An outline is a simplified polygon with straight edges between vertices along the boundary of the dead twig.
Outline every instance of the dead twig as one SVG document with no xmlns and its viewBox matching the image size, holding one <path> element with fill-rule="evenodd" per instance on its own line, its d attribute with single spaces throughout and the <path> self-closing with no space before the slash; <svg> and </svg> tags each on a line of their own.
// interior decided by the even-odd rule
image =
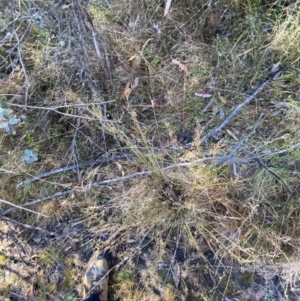
<svg viewBox="0 0 300 301">
<path fill-rule="evenodd" d="M 75 164 L 70 165 L 56 169 L 51 170 L 34 176 L 20 183 L 16 186 L 16 190 L 26 185 L 27 184 L 46 177 L 59 173 L 65 172 L 69 170 L 77 169 L 85 167 L 96 166 L 107 164 L 111 162 L 117 161 L 120 160 L 127 160 L 136 156 L 135 155 L 134 153 L 126 153 L 128 154 L 117 155 L 112 157 L 95 160 L 88 161 L 83 163 Z"/>
<path fill-rule="evenodd" d="M 205 161 L 219 160 L 221 162 L 226 162 L 228 159 L 228 157 L 206 157 L 195 161 L 171 165 L 164 168 L 158 170 L 138 172 L 122 177 L 115 178 L 102 181 L 93 182 L 89 184 L 83 185 L 79 187 L 68 190 L 62 191 L 33 201 L 22 204 L 22 207 L 27 207 L 33 205 L 55 198 L 61 197 L 75 192 L 79 192 L 94 187 L 106 185 L 112 185 L 117 183 L 126 181 L 137 177 L 148 176 L 153 175 L 151 174 L 163 172 L 176 168 L 185 167 L 190 167 Z M 10 208 L 2 213 L 2 215 L 5 215 L 16 209 L 14 208 Z"/>
<path fill-rule="evenodd" d="M 54 236 L 58 236 L 59 235 L 53 232 L 48 231 L 39 227 L 34 226 L 26 224 L 20 222 L 5 216 L 1 216 L 0 219 L 0 220 L 16 224 L 26 229 L 28 229 L 42 232 L 48 235 Z"/>
<path fill-rule="evenodd" d="M 22 56 L 21 46 L 22 46 L 18 36 L 16 32 L 15 31 L 14 35 L 17 41 L 19 46 L 17 48 L 19 59 L 19 61 L 21 65 L 23 72 L 25 80 L 25 108 L 26 108 L 28 100 L 29 94 L 29 89 L 31 85 L 27 74 L 27 70 L 26 70 L 24 62 Z"/>
<path fill-rule="evenodd" d="M 117 123 L 117 121 L 109 120 L 102 120 L 98 118 L 94 118 L 85 116 L 75 115 L 62 112 L 56 109 L 56 107 L 52 108 L 53 107 L 46 108 L 48 107 L 41 107 L 25 105 L 14 104 L 12 103 L 7 103 L 8 105 L 22 108 L 26 109 L 31 108 L 36 109 L 47 110 L 52 111 L 58 114 L 75 118 L 77 118 L 89 120 L 103 121 L 111 123 Z M 65 105 L 64 107 L 66 107 Z"/>
<path fill-rule="evenodd" d="M 262 153 L 242 158 L 237 158 L 233 156 L 235 152 L 239 149 L 243 142 L 251 136 L 255 131 L 258 125 L 261 118 L 260 118 L 255 125 L 253 129 L 235 148 L 229 155 L 225 156 L 217 156 L 215 157 L 209 156 L 202 159 L 202 162 L 216 160 L 215 164 L 222 164 L 228 162 L 239 164 L 249 164 L 250 162 L 259 158 L 274 156 L 285 153 L 289 152 L 294 149 L 300 148 L 300 142 L 286 149 L 274 152 L 270 152 Z M 63 172 L 74 169 L 105 164 L 119 160 L 127 160 L 137 156 L 133 153 L 126 153 L 128 154 L 117 155 L 109 158 L 105 158 L 93 161 L 90 161 L 78 164 L 75 164 L 52 170 L 39 174 L 18 184 L 15 188 L 19 189 L 27 184 L 46 177 L 55 174 Z M 166 170 L 169 168 L 173 168 L 177 166 L 181 167 L 186 166 L 191 163 L 184 163 L 176 165 L 172 165 L 161 170 Z M 62 196 L 70 193 L 60 192 L 63 193 L 57 197 Z"/>
<path fill-rule="evenodd" d="M 0 167 L 0 172 L 3 172 L 12 174 L 16 174 L 16 172 L 8 170 L 1 168 Z"/>
<path fill-rule="evenodd" d="M 253 159 L 258 162 L 259 166 L 261 166 L 263 168 L 278 180 L 282 183 L 285 189 L 290 195 L 290 196 L 294 196 L 294 195 L 290 188 L 284 180 L 276 173 L 270 169 L 268 165 L 263 162 L 261 158 L 258 157 L 258 158 Z M 248 151 L 243 148 L 243 151 L 250 154 Z"/>
<path fill-rule="evenodd" d="M 259 158 L 275 156 L 289 152 L 295 149 L 300 148 L 300 143 L 296 143 L 296 144 L 286 149 L 281 150 L 273 152 L 267 152 L 259 154 L 258 154 L 248 157 L 241 159 L 239 159 L 243 162 L 249 162 L 253 160 L 255 160 Z"/>
<path fill-rule="evenodd" d="M 202 143 L 206 141 L 210 138 L 216 135 L 216 133 L 223 129 L 237 114 L 237 113 L 254 99 L 272 80 L 272 78 L 270 78 L 261 85 L 249 96 L 240 104 L 235 108 L 232 111 L 219 126 L 216 127 L 203 137 L 200 140 L 201 144 Z"/>
<path fill-rule="evenodd" d="M 76 163 L 78 167 L 78 159 L 79 155 L 77 145 L 77 137 L 80 126 L 80 119 L 78 119 L 77 122 L 71 145 L 69 148 L 69 149 L 64 157 L 64 159 L 66 158 L 69 152 L 70 152 L 70 157 L 68 161 L 68 166 L 72 159 L 76 162 Z M 80 178 L 79 169 L 77 166 L 76 170 L 78 182 L 80 182 Z"/>
<path fill-rule="evenodd" d="M 21 205 L 23 207 L 31 206 L 44 201 L 63 196 L 76 192 L 84 191 L 86 189 L 91 189 L 89 188 L 105 185 L 111 185 L 129 180 L 137 177 L 148 176 L 157 173 L 165 172 L 172 169 L 179 168 L 189 167 L 208 161 L 216 161 L 215 164 L 223 164 L 227 163 L 236 164 L 251 164 L 251 161 L 257 161 L 258 158 L 268 157 L 280 154 L 286 153 L 296 148 L 300 148 L 300 142 L 286 149 L 275 152 L 270 152 L 259 154 L 244 158 L 240 159 L 235 156 L 216 156 L 206 157 L 196 160 L 192 162 L 181 163 L 172 165 L 156 170 L 139 172 L 135 173 L 122 177 L 115 178 L 97 182 L 93 182 L 89 184 L 84 185 L 80 187 L 55 193 L 55 194 L 50 195 Z M 23 186 L 25 182 L 27 183 L 36 180 L 36 178 L 32 178 L 19 184 L 18 186 L 22 185 Z M 10 208 L 1 214 L 5 215 L 16 209 L 14 208 Z M 52 171 L 42 174 L 43 175 L 51 173 Z M 107 160 L 112 160 L 114 158 L 107 158 Z M 131 154 L 132 158 L 136 154 Z M 71 169 L 70 167 L 65 167 L 66 168 Z M 92 163 L 95 164 L 96 160 Z M 64 168 L 59 171 L 60 173 Z M 57 172 L 57 170 L 54 171 Z"/>
<path fill-rule="evenodd" d="M 245 141 L 249 139 L 252 135 L 254 135 L 259 124 L 263 116 L 263 114 L 261 114 L 259 118 L 255 124 L 251 132 L 247 135 L 240 141 L 239 142 L 230 153 L 229 156 L 235 154 L 241 147 Z"/>
<path fill-rule="evenodd" d="M 50 110 L 55 110 L 63 108 L 71 108 L 87 106 L 96 105 L 100 105 L 104 103 L 104 101 L 100 101 L 102 102 L 81 103 L 78 103 L 62 105 L 51 107 L 47 107 L 37 106 L 27 105 L 26 108 L 31 109 Z M 25 108 L 25 105 L 22 105 L 9 102 L 6 102 L 6 105 L 11 106 L 22 108 L 26 109 Z M 12 99 L 17 96 L 23 97 L 23 95 L 6 94 L 2 94 L 0 95 L 7 96 L 13 96 Z M 110 100 L 112 101 L 105 101 L 105 103 L 112 103 L 116 101 L 114 100 Z"/>
<path fill-rule="evenodd" d="M 170 9 L 171 4 L 172 0 L 166 0 L 166 2 L 164 12 L 164 16 L 166 17 L 167 16 Z"/>
<path fill-rule="evenodd" d="M 0 199 L 0 203 L 1 202 L 16 208 L 30 212 L 30 213 L 34 213 L 34 214 L 48 218 L 50 217 L 48 216 L 43 214 L 32 210 L 30 209 L 25 208 L 21 206 L 19 206 L 10 202 L 6 201 L 2 199 Z"/>
<path fill-rule="evenodd" d="M 73 13 L 75 22 L 77 27 L 78 35 L 78 40 L 82 53 L 85 58 L 85 60 L 80 59 L 79 61 L 82 74 L 86 75 L 82 80 L 82 82 L 86 82 L 90 87 L 93 92 L 97 91 L 97 90 L 93 83 L 93 77 L 89 65 L 84 63 L 84 61 L 89 62 L 89 57 L 86 45 L 84 38 L 84 34 L 87 28 L 87 23 L 85 23 L 86 17 L 89 22 L 96 53 L 100 60 L 101 65 L 102 63 L 102 68 L 105 73 L 107 78 L 111 78 L 110 61 L 109 63 L 107 48 L 105 42 L 102 38 L 100 39 L 105 58 L 105 62 L 102 57 L 100 50 L 99 45 L 97 38 L 97 32 L 101 35 L 99 31 L 94 28 L 93 22 L 85 7 L 81 5 L 80 1 L 76 0 L 77 1 L 73 1 L 74 6 Z M 104 101 L 101 105 L 102 109 L 102 113 L 103 119 L 101 122 L 110 122 L 112 121 L 107 119 L 107 109 L 106 104 Z M 104 144 L 106 145 L 106 140 L 104 128 L 102 130 L 102 136 Z M 102 95 L 100 99 L 103 99 Z M 98 92 L 95 94 L 98 95 Z M 105 67 L 105 63 L 107 64 Z"/>
</svg>

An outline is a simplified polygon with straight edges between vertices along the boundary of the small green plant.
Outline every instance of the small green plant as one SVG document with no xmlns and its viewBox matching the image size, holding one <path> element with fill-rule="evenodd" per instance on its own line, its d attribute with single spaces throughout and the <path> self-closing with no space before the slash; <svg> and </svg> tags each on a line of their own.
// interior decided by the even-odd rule
<svg viewBox="0 0 300 301">
<path fill-rule="evenodd" d="M 74 269 L 70 268 L 69 268 L 64 271 L 64 279 L 62 283 L 62 286 L 66 288 L 72 287 L 74 284 L 76 277 L 76 271 Z M 65 296 L 65 300 L 67 300 L 66 298 Z M 72 299 L 71 299 L 69 300 L 74 300 Z"/>
<path fill-rule="evenodd" d="M 49 247 L 49 248 L 42 251 L 40 255 L 40 258 L 43 265 L 48 268 L 53 268 L 56 264 L 60 264 L 62 262 L 63 258 L 59 251 L 56 247 Z"/>
<path fill-rule="evenodd" d="M 6 264 L 7 260 L 8 262 L 8 257 L 4 254 L 0 254 L 0 265 L 2 265 Z"/>
<path fill-rule="evenodd" d="M 127 282 L 133 284 L 134 284 L 135 279 L 134 274 L 134 272 L 127 269 L 120 271 L 115 278 L 115 281 L 121 283 Z"/>
<path fill-rule="evenodd" d="M 69 292 L 65 294 L 64 299 L 64 300 L 69 301 L 70 301 L 74 300 L 76 296 L 75 295 L 73 292 Z"/>
</svg>

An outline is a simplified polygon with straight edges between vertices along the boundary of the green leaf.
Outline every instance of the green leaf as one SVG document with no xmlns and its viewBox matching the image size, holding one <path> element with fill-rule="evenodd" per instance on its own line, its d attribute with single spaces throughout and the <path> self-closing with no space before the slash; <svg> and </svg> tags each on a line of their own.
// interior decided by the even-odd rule
<svg viewBox="0 0 300 301">
<path fill-rule="evenodd" d="M 159 64 L 161 60 L 159 56 L 154 56 L 152 60 L 152 64 L 154 67 L 158 65 Z"/>
</svg>

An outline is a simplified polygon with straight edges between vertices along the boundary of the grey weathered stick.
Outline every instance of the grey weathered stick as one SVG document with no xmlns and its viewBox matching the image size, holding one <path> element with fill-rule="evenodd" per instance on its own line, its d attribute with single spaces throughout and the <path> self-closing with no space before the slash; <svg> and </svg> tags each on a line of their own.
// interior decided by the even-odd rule
<svg viewBox="0 0 300 301">
<path fill-rule="evenodd" d="M 86 189 L 93 187 L 104 185 L 110 185 L 114 184 L 134 178 L 140 176 L 150 175 L 153 172 L 149 171 L 144 171 L 146 172 L 141 172 L 128 175 L 128 176 L 111 179 L 98 182 L 96 182 L 84 185 L 79 188 L 76 188 L 59 192 L 55 193 L 55 194 L 38 199 L 21 205 L 25 207 L 37 204 L 46 201 L 50 199 L 61 197 L 70 194 L 74 192 L 83 191 Z M 2 215 L 6 215 L 7 214 L 14 210 L 16 208 L 10 208 L 2 213 Z"/>
<path fill-rule="evenodd" d="M 31 213 L 33 213 L 44 217 L 49 218 L 49 216 L 43 214 L 23 207 L 12 203 L 2 199 L 0 199 L 0 202 L 4 203 L 16 208 L 17 209 L 19 209 L 27 211 Z"/>
<path fill-rule="evenodd" d="M 286 153 L 296 148 L 300 148 L 300 143 L 298 143 L 286 149 L 274 152 L 269 152 L 257 154 L 253 156 L 247 157 L 240 159 L 227 156 L 205 157 L 195 161 L 171 165 L 161 169 L 152 171 L 147 171 L 134 173 L 126 176 L 92 183 L 81 186 L 83 187 L 58 192 L 49 196 L 44 197 L 21 205 L 23 207 L 31 206 L 44 201 L 63 196 L 76 192 L 82 191 L 89 188 L 104 185 L 111 185 L 138 177 L 151 175 L 156 172 L 161 172 L 180 167 L 188 167 L 207 161 L 217 161 L 218 164 L 223 164 L 227 162 L 238 164 L 248 164 L 252 161 L 259 158 L 271 156 Z M 10 208 L 1 214 L 5 215 L 17 208 Z"/>
<path fill-rule="evenodd" d="M 156 171 L 146 171 L 134 173 L 126 176 L 102 181 L 94 182 L 84 185 L 80 187 L 76 188 L 55 193 L 55 194 L 31 201 L 21 205 L 23 207 L 25 207 L 37 204 L 46 201 L 50 199 L 61 197 L 70 194 L 74 192 L 78 192 L 83 191 L 90 188 L 105 185 L 111 185 L 138 177 L 151 175 L 156 172 L 160 172 L 165 171 L 179 167 L 189 167 L 197 164 L 201 162 L 216 160 L 219 160 L 225 162 L 229 159 L 226 157 L 206 157 L 195 161 L 171 165 Z M 2 215 L 6 215 L 17 208 L 10 208 L 3 212 Z"/>
<path fill-rule="evenodd" d="M 33 226 L 26 224 L 20 222 L 10 218 L 4 216 L 0 216 L 0 220 L 13 223 L 18 225 L 22 227 L 27 229 L 36 230 L 44 233 L 49 235 L 58 236 L 56 233 L 48 231 L 39 227 Z"/>
<path fill-rule="evenodd" d="M 116 101 L 114 100 L 110 100 L 112 101 L 106 101 L 86 103 L 76 103 L 72 104 L 64 105 L 49 107 L 38 106 L 28 105 L 26 108 L 30 109 L 45 110 L 56 110 L 65 108 L 69 108 L 86 107 L 93 105 L 100 105 L 104 103 L 112 103 Z M 7 101 L 6 105 L 21 108 L 25 108 L 25 106 L 26 105 L 21 105 L 16 103 L 8 102 Z M 12 100 L 14 100 L 14 97 L 23 97 L 23 95 L 3 94 L 1 95 L 12 96 Z"/>
<path fill-rule="evenodd" d="M 201 144 L 202 143 L 209 139 L 209 138 L 213 136 L 230 122 L 232 118 L 234 118 L 237 113 L 260 93 L 270 81 L 272 81 L 273 75 L 259 87 L 248 97 L 229 114 L 222 123 L 200 139 Z M 37 175 L 25 181 L 18 184 L 16 188 L 22 188 L 25 184 L 30 183 L 39 179 L 58 173 L 73 169 L 74 168 L 80 168 L 95 165 L 100 165 L 106 162 L 97 161 L 89 161 L 84 163 L 72 165 L 53 170 Z M 132 153 L 123 155 L 119 155 L 120 157 L 124 156 L 124 159 L 135 157 L 136 155 Z M 108 160 L 107 162 L 112 162 L 120 159 L 113 159 L 118 156 L 110 158 L 104 159 L 101 160 Z M 184 149 L 189 149 L 193 143 L 188 143 L 183 146 Z M 168 150 L 178 151 L 182 149 L 177 147 L 172 147 Z M 124 160 L 121 157 L 120 160 Z M 166 151 L 164 150 L 158 150 L 161 151 Z"/>
<path fill-rule="evenodd" d="M 16 174 L 16 172 L 8 170 L 1 168 L 0 167 L 0 172 L 11 173 L 12 174 Z"/>
<path fill-rule="evenodd" d="M 258 126 L 263 116 L 263 114 L 261 114 L 259 118 L 255 124 L 251 132 L 242 139 L 239 142 L 230 153 L 229 156 L 230 156 L 236 153 L 236 151 L 238 151 L 244 142 L 248 139 L 255 133 Z"/>
<path fill-rule="evenodd" d="M 16 187 L 18 189 L 26 185 L 27 184 L 35 181 L 48 176 L 63 172 L 77 168 L 80 168 L 92 166 L 96 166 L 100 165 L 105 164 L 119 160 L 127 160 L 127 159 L 135 157 L 135 154 L 131 153 L 126 153 L 128 154 L 117 155 L 112 157 L 89 161 L 83 163 L 70 165 L 60 168 L 51 170 L 34 176 L 18 184 Z"/>
<path fill-rule="evenodd" d="M 100 122 L 104 120 L 97 118 L 92 118 L 92 117 L 76 115 L 62 112 L 57 109 L 55 108 L 57 107 L 41 107 L 24 105 L 9 103 L 8 104 L 8 105 L 16 107 L 18 107 L 26 109 L 30 108 L 34 109 L 38 109 L 51 111 L 64 116 L 68 116 L 70 117 L 83 119 L 90 120 L 95 120 Z M 106 120 L 104 121 L 106 122 L 113 123 L 117 123 L 117 121 L 111 120 Z"/>
<path fill-rule="evenodd" d="M 221 124 L 212 130 L 210 132 L 200 139 L 201 144 L 202 143 L 206 141 L 213 136 L 218 132 L 224 128 L 237 114 L 241 109 L 251 102 L 266 86 L 266 85 L 272 81 L 272 78 L 271 78 L 266 81 L 260 86 L 248 97 L 240 104 L 235 108 L 232 111 L 225 119 Z"/>
<path fill-rule="evenodd" d="M 15 32 L 14 31 L 14 36 L 19 44 L 17 48 L 19 59 L 20 64 L 22 68 L 25 80 L 25 109 L 26 108 L 29 95 L 29 89 L 31 85 L 29 79 L 23 58 L 21 50 L 22 45 L 20 41 L 17 33 Z"/>
<path fill-rule="evenodd" d="M 300 143 L 296 143 L 296 144 L 286 149 L 281 150 L 273 152 L 267 152 L 247 157 L 248 158 L 241 159 L 239 160 L 243 161 L 247 160 L 248 162 L 252 160 L 256 160 L 256 159 L 270 156 L 274 156 L 286 153 L 291 151 L 292 150 L 299 148 L 300 148 Z"/>
</svg>

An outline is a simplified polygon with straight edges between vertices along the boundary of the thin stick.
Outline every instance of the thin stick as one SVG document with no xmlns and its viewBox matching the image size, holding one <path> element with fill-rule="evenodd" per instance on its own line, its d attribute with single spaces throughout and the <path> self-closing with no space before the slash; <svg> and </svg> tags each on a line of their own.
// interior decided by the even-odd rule
<svg viewBox="0 0 300 301">
<path fill-rule="evenodd" d="M 253 134 L 255 134 L 257 128 L 263 116 L 263 114 L 261 114 L 259 118 L 255 124 L 251 132 L 242 139 L 239 142 L 230 153 L 229 156 L 232 155 L 234 155 L 239 149 L 246 140 L 250 138 Z"/>
<path fill-rule="evenodd" d="M 239 111 L 253 100 L 266 86 L 266 85 L 272 81 L 272 78 L 270 78 L 266 81 L 260 86 L 248 97 L 240 104 L 235 108 L 233 110 L 225 119 L 220 125 L 216 127 L 203 137 L 200 140 L 201 144 L 202 143 L 206 141 L 211 137 L 221 130 L 236 116 Z"/>
<path fill-rule="evenodd" d="M 0 220 L 10 222 L 18 225 L 22 227 L 27 229 L 36 230 L 44 233 L 49 235 L 58 236 L 56 233 L 52 232 L 50 232 L 39 227 L 36 227 L 31 225 L 25 224 L 10 218 L 3 216 L 2 217 L 1 215 Z"/>
<path fill-rule="evenodd" d="M 11 173 L 12 174 L 16 174 L 16 172 L 7 170 L 6 169 L 0 168 L 0 172 Z"/>
<path fill-rule="evenodd" d="M 133 153 L 126 153 L 128 154 L 117 155 L 109 158 L 105 158 L 93 161 L 88 161 L 83 163 L 66 166 L 61 168 L 55 169 L 39 174 L 20 183 L 15 187 L 18 189 L 26 185 L 27 184 L 48 176 L 67 171 L 76 168 L 80 168 L 105 164 L 119 160 L 126 160 L 137 156 Z M 252 160 L 268 156 L 272 156 L 282 154 L 290 151 L 296 148 L 300 148 L 300 143 L 297 143 L 289 148 L 282 150 L 274 152 L 270 152 L 258 154 L 246 158 L 236 159 L 234 160 L 236 164 L 248 164 Z M 227 161 L 232 162 L 231 158 L 234 152 L 230 152 L 229 156 L 211 157 L 207 157 L 206 160 L 212 160 L 212 158 L 216 160 L 218 165 Z M 254 133 L 258 125 L 261 118 L 259 118 L 252 131 L 245 137 L 247 138 Z M 239 142 L 238 147 L 241 146 Z M 236 151 L 237 147 L 233 150 Z M 245 142 L 245 139 L 241 140 Z M 62 194 L 62 196 L 66 194 Z"/>
<path fill-rule="evenodd" d="M 68 161 L 68 166 L 73 156 L 74 160 L 78 166 L 78 160 L 76 154 L 79 156 L 77 147 L 77 143 L 76 141 L 78 133 L 80 126 L 80 119 L 78 119 L 77 122 L 71 145 L 68 150 L 64 158 L 66 158 L 70 150 L 70 157 Z M 76 170 L 78 182 L 80 182 L 80 178 L 79 169 L 77 166 Z"/>
<path fill-rule="evenodd" d="M 233 117 L 245 106 L 261 92 L 265 87 L 273 78 L 270 78 L 265 82 L 252 94 L 242 103 L 235 108 L 222 123 L 199 140 L 202 144 L 204 142 L 214 135 L 230 122 Z M 16 188 L 18 189 L 22 187 L 26 184 L 50 175 L 66 171 L 75 168 L 80 168 L 90 166 L 96 164 L 98 165 L 97 161 L 89 161 L 84 163 L 72 165 L 49 171 L 35 176 L 25 181 L 18 184 Z M 184 149 L 189 149 L 193 143 L 188 143 L 183 146 Z M 123 155 L 127 158 L 126 159 L 130 158 L 135 157 L 135 154 L 131 153 L 127 155 Z M 182 149 L 176 147 L 170 147 L 169 150 L 178 151 Z M 113 159 L 112 157 L 112 161 L 107 161 L 112 162 L 119 159 Z M 255 127 L 256 130 L 257 123 Z M 163 151 L 162 149 L 158 151 Z M 260 122 L 261 116 L 259 120 Z M 100 160 L 100 164 L 102 164 Z M 106 159 L 109 160 L 109 158 Z"/>
<path fill-rule="evenodd" d="M 273 152 L 268 152 L 255 155 L 251 156 L 247 158 L 241 159 L 242 161 L 247 160 L 248 162 L 252 160 L 256 160 L 256 159 L 270 156 L 274 156 L 286 153 L 291 151 L 292 150 L 299 148 L 300 148 L 300 143 L 298 143 L 286 149 L 281 150 Z"/>
<path fill-rule="evenodd" d="M 20 183 L 16 186 L 16 190 L 26 185 L 27 184 L 35 181 L 48 176 L 63 172 L 74 169 L 92 166 L 96 166 L 100 165 L 105 164 L 119 160 L 127 160 L 130 158 L 136 157 L 134 153 L 126 153 L 128 154 L 117 155 L 112 157 L 95 160 L 89 161 L 82 163 L 70 165 L 60 168 L 51 170 L 34 176 Z"/>
<path fill-rule="evenodd" d="M 26 109 L 30 108 L 35 109 L 48 110 L 56 113 L 62 115 L 71 117 L 84 119 L 89 120 L 103 121 L 111 123 L 118 123 L 118 121 L 110 120 L 102 120 L 98 118 L 94 118 L 85 116 L 75 115 L 67 113 L 62 112 L 56 109 L 56 107 L 39 107 L 26 105 L 22 105 L 10 103 L 8 103 L 8 105 L 22 108 Z M 64 107 L 66 107 L 65 105 Z"/>
<path fill-rule="evenodd" d="M 164 12 L 164 13 L 165 18 L 168 14 L 171 4 L 172 0 L 166 0 L 166 2 Z"/>
<path fill-rule="evenodd" d="M 17 190 L 27 184 L 48 176 L 67 171 L 76 168 L 80 168 L 105 164 L 119 160 L 126 160 L 137 156 L 133 153 L 127 153 L 127 154 L 112 156 L 114 157 L 99 159 L 101 160 L 90 161 L 78 164 L 75 164 L 52 170 L 39 174 L 20 183 L 16 186 Z M 296 148 L 300 148 L 300 142 L 288 148 L 289 149 L 279 150 L 281 151 L 263 153 L 248 157 L 239 159 L 236 158 L 232 159 L 234 153 L 232 150 L 228 156 L 210 157 L 202 158 L 207 160 L 207 161 L 215 159 L 217 164 L 221 164 L 227 161 L 232 163 L 232 160 L 237 164 L 247 164 L 251 161 L 260 158 L 268 156 L 272 156 L 282 154 L 290 151 Z M 252 131 L 242 140 L 243 142 L 252 135 L 255 131 L 258 125 L 261 118 L 259 118 Z M 238 149 L 241 145 L 241 143 L 238 143 Z M 237 147 L 233 150 L 236 151 Z M 66 195 L 63 194 L 59 196 Z"/>
<path fill-rule="evenodd" d="M 25 79 L 25 109 L 27 109 L 27 105 L 29 94 L 29 89 L 31 85 L 28 77 L 24 62 L 23 61 L 21 49 L 22 45 L 20 42 L 19 38 L 16 32 L 14 32 L 14 35 L 17 41 L 18 41 L 18 45 L 17 49 L 19 58 L 18 58 L 22 68 Z"/>
<path fill-rule="evenodd" d="M 182 167 L 190 167 L 205 161 L 218 160 L 225 163 L 228 159 L 227 155 L 226 157 L 207 157 L 196 160 L 192 162 L 189 162 L 171 165 L 161 169 L 152 171 L 146 171 L 134 173 L 126 176 L 102 181 L 93 182 L 89 184 L 84 185 L 80 187 L 55 193 L 51 195 L 22 204 L 22 207 L 25 207 L 37 204 L 51 199 L 60 197 L 76 192 L 84 191 L 86 189 L 91 189 L 89 188 L 105 185 L 112 185 L 117 183 L 126 181 L 137 177 L 146 176 L 152 175 L 153 173 L 166 171 L 172 169 Z M 2 213 L 2 215 L 5 215 L 16 209 L 14 208 L 10 208 Z"/>
<path fill-rule="evenodd" d="M 73 104 L 56 106 L 52 107 L 48 107 L 36 106 L 30 105 L 26 106 L 26 108 L 30 109 L 49 110 L 65 108 L 72 108 L 88 106 L 95 105 L 100 105 L 104 103 L 111 103 L 115 102 L 115 100 L 111 100 L 111 101 L 100 102 L 84 103 Z M 25 108 L 25 105 L 15 104 L 16 103 L 7 102 L 6 104 L 10 106 L 22 108 L 26 109 Z M 9 95 L 13 96 L 12 99 L 17 96 L 19 96 L 19 95 L 9 94 L 1 94 L 4 95 Z M 20 96 L 24 96 L 22 95 L 20 95 Z"/>
<path fill-rule="evenodd" d="M 25 207 L 37 204 L 38 203 L 55 198 L 64 196 L 69 194 L 87 189 L 94 187 L 105 185 L 111 185 L 138 177 L 145 176 L 149 176 L 153 174 L 153 173 L 167 171 L 175 168 L 184 167 L 190 167 L 205 161 L 217 161 L 218 164 L 223 164 L 227 162 L 238 164 L 249 164 L 249 162 L 255 160 L 259 158 L 276 155 L 288 152 L 296 148 L 300 147 L 300 143 L 298 143 L 287 149 L 275 152 L 270 152 L 262 154 L 258 154 L 247 158 L 240 159 L 229 157 L 230 156 L 205 157 L 195 161 L 171 165 L 164 168 L 158 170 L 139 172 L 135 173 L 122 177 L 115 178 L 97 182 L 93 182 L 89 184 L 84 185 L 80 188 L 76 188 L 64 191 L 58 192 L 54 194 L 23 204 L 22 207 Z M 10 208 L 1 214 L 5 215 L 16 209 L 14 208 Z"/>
<path fill-rule="evenodd" d="M 4 200 L 2 199 L 0 199 L 0 202 L 4 203 L 16 208 L 30 212 L 44 217 L 49 218 L 49 216 L 43 214 L 29 209 L 23 207 L 12 203 Z"/>
</svg>

